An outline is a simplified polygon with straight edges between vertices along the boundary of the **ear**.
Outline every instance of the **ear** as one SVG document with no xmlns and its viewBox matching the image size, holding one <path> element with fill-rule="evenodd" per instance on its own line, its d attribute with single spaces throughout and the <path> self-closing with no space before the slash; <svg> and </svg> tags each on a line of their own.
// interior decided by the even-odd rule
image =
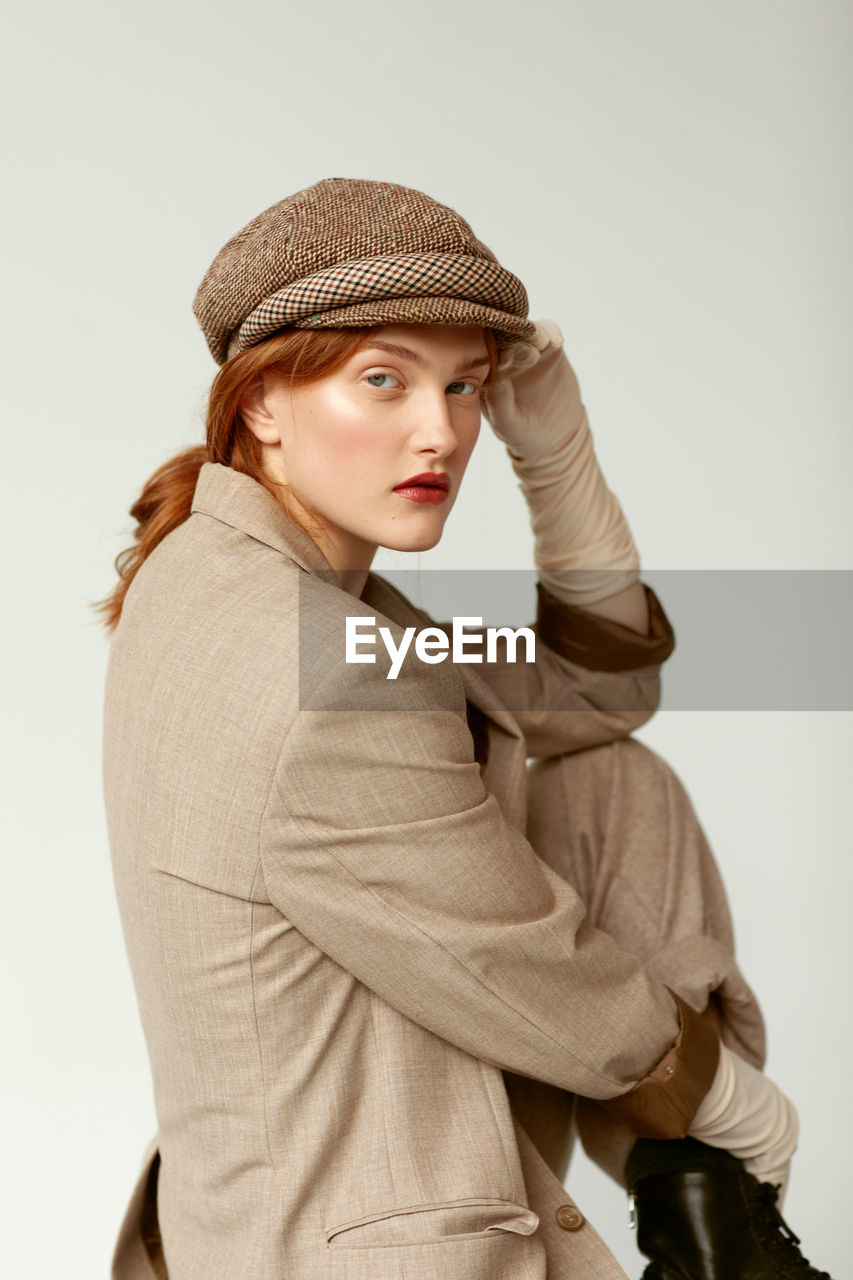
<svg viewBox="0 0 853 1280">
<path fill-rule="evenodd" d="M 244 393 L 240 401 L 240 414 L 246 425 L 259 440 L 266 444 L 278 444 L 281 440 L 281 424 L 274 408 L 274 394 L 272 381 L 262 373 L 259 373 L 252 384 Z"/>
</svg>

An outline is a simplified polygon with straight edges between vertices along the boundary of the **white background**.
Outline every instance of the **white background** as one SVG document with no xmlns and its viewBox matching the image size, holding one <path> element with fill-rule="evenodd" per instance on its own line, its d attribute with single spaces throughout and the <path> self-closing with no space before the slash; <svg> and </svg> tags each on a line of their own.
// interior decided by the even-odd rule
<svg viewBox="0 0 853 1280">
<path fill-rule="evenodd" d="M 202 437 L 204 395 L 215 369 L 190 310 L 195 289 L 219 246 L 263 208 L 325 176 L 365 177 L 411 185 L 456 208 L 529 291 L 532 317 L 554 316 L 578 373 L 603 471 L 626 511 L 646 568 L 853 569 L 851 539 L 851 67 L 853 6 L 840 0 L 553 0 L 549 3 L 229 3 L 49 3 L 17 8 L 5 39 L 3 265 L 5 624 L 4 868 L 3 1272 L 20 1280 L 103 1276 L 141 1153 L 155 1127 L 147 1061 L 114 901 L 100 787 L 100 723 L 107 640 L 87 605 L 113 588 L 112 558 L 131 540 L 130 506 L 148 475 L 171 454 Z M 667 757 L 688 788 L 729 886 L 743 968 L 762 999 L 770 1030 L 769 1072 L 796 1101 L 803 1130 L 785 1211 L 809 1256 L 836 1278 L 850 1276 L 851 1020 L 851 712 L 660 712 L 639 735 Z M 486 427 L 442 546 L 419 560 L 424 566 L 522 568 L 532 563 L 526 512 L 506 458 Z M 641 1272 L 622 1193 L 578 1155 L 569 1187 L 633 1277 Z"/>
</svg>

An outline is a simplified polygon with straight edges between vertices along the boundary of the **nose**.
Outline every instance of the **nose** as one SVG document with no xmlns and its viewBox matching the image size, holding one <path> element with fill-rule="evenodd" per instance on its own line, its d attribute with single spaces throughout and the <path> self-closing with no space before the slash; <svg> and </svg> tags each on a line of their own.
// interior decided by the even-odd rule
<svg viewBox="0 0 853 1280">
<path fill-rule="evenodd" d="M 417 425 L 412 433 L 411 444 L 415 452 L 430 454 L 439 457 L 449 456 L 458 445 L 458 435 L 452 421 L 451 408 L 445 393 L 442 391 L 436 394 L 425 395 L 415 410 L 417 418 Z"/>
</svg>

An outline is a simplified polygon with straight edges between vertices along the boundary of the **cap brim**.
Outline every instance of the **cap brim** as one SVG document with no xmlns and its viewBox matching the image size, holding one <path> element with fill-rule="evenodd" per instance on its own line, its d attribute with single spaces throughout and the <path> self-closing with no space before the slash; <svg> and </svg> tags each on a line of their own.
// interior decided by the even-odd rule
<svg viewBox="0 0 853 1280">
<path fill-rule="evenodd" d="M 525 318 L 481 304 L 454 297 L 424 296 L 373 300 L 330 309 L 293 321 L 285 325 L 271 325 L 268 333 L 258 336 L 256 341 L 261 341 L 271 333 L 287 327 L 312 329 L 356 327 L 396 323 L 453 324 L 475 324 L 494 330 L 498 349 L 525 339 L 529 340 L 534 332 L 534 324 Z"/>
</svg>

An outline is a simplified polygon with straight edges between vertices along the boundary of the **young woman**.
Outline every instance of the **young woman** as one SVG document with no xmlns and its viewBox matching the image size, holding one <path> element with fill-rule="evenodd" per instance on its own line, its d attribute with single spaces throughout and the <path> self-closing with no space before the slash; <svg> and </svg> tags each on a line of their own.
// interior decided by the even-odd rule
<svg viewBox="0 0 853 1280">
<path fill-rule="evenodd" d="M 593 1158 L 634 1195 L 647 1277 L 816 1278 L 778 1214 L 797 1131 L 793 1107 L 763 1073 L 762 1015 L 734 960 L 727 906 L 711 853 L 682 784 L 661 758 L 629 736 L 658 706 L 660 668 L 675 640 L 656 594 L 639 580 L 639 561 L 624 515 L 599 472 L 576 379 L 554 322 L 530 323 L 525 290 L 452 209 L 395 183 L 328 178 L 266 210 L 227 243 L 206 273 L 193 308 L 220 369 L 211 389 L 206 441 L 156 470 L 133 507 L 137 543 L 117 559 L 121 582 L 102 608 L 111 632 L 104 725 L 105 798 L 118 901 L 152 1066 L 158 1124 L 114 1250 L 116 1279 L 538 1280 L 624 1274 L 563 1186 L 575 1124 Z M 501 644 L 479 665 L 453 654 L 447 632 L 369 568 L 378 546 L 417 552 L 437 545 L 477 440 L 483 411 L 508 451 L 530 508 L 540 580 L 533 655 Z"/>
</svg>

